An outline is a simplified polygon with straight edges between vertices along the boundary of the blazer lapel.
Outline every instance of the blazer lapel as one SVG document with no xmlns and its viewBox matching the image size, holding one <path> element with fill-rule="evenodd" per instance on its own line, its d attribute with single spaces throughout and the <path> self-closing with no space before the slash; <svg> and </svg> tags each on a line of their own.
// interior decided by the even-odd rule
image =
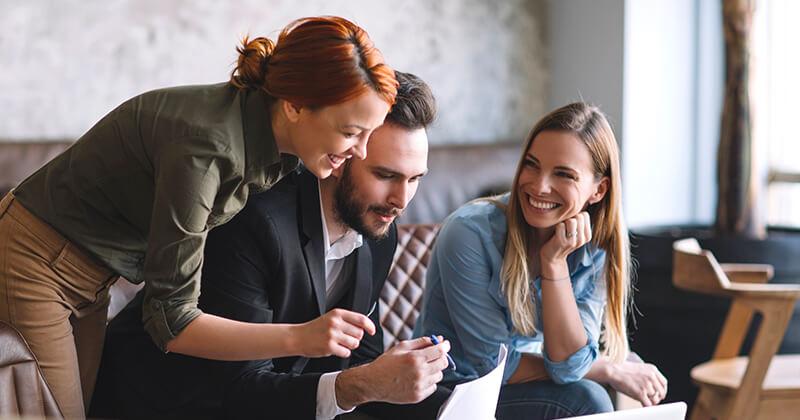
<svg viewBox="0 0 800 420">
<path fill-rule="evenodd" d="M 370 308 L 373 284 L 372 274 L 373 270 L 372 263 L 372 257 L 370 247 L 365 240 L 365 243 L 355 251 L 356 262 L 353 290 L 352 310 L 369 316 L 372 308 Z"/>
<path fill-rule="evenodd" d="M 301 176 L 300 195 L 300 204 L 302 215 L 302 231 L 306 238 L 306 242 L 303 246 L 303 252 L 312 282 L 317 305 L 320 315 L 324 314 L 326 306 L 326 293 L 324 251 L 318 187 L 317 179 L 309 172 L 304 172 Z"/>
</svg>

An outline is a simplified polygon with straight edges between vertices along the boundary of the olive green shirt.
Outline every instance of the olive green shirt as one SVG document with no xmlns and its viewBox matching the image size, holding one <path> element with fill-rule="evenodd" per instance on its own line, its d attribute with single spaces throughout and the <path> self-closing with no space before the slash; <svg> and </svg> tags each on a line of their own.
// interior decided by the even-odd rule
<svg viewBox="0 0 800 420">
<path fill-rule="evenodd" d="M 259 92 L 239 89 L 227 83 L 211 85 L 176 87 L 149 92 L 128 100 L 103 118 L 68 149 L 21 183 L 14 192 L 19 202 L 93 257 L 133 283 L 145 282 L 143 325 L 161 349 L 201 312 L 197 306 L 205 240 L 209 229 L 226 222 L 242 209 L 249 195 L 264 191 L 297 166 L 298 158 L 278 153 L 266 104 Z"/>
</svg>

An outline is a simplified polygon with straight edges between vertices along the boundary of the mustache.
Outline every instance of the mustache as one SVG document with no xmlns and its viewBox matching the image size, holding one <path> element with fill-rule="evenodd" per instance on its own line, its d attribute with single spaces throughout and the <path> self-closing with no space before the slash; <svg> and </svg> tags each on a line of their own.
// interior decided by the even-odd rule
<svg viewBox="0 0 800 420">
<path fill-rule="evenodd" d="M 384 214 L 393 216 L 398 217 L 402 216 L 404 210 L 397 208 L 392 207 L 374 206 L 370 206 L 369 210 Z"/>
</svg>

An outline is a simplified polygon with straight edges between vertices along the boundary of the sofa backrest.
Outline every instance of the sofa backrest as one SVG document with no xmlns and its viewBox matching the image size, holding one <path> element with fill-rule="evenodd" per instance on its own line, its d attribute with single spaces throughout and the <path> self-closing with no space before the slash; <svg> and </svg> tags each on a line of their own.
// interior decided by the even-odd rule
<svg viewBox="0 0 800 420">
<path fill-rule="evenodd" d="M 399 225 L 398 230 L 398 244 L 389 274 L 380 296 L 380 320 L 384 336 L 384 348 L 388 350 L 399 342 L 410 338 L 422 304 L 422 297 L 425 284 L 425 276 L 429 263 L 432 248 L 441 226 L 439 223 L 425 224 Z"/>
<path fill-rule="evenodd" d="M 48 161 L 62 152 L 72 144 L 66 141 L 0 141 L 0 194 L 4 194 L 9 190 L 38 169 Z"/>
<path fill-rule="evenodd" d="M 429 150 L 428 163 L 429 171 L 420 182 L 417 192 L 403 213 L 402 223 L 407 224 L 432 223 L 440 223 L 451 213 L 464 204 L 478 197 L 509 191 L 521 154 L 522 142 L 475 145 L 443 145 L 431 146 Z"/>
</svg>

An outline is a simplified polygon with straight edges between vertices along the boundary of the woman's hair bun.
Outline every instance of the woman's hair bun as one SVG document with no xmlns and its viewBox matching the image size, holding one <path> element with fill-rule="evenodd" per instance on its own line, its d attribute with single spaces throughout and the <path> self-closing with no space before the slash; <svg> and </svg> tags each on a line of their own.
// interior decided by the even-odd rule
<svg viewBox="0 0 800 420">
<path fill-rule="evenodd" d="M 395 102 L 398 84 L 394 72 L 385 62 L 380 52 L 363 29 L 343 18 L 331 16 L 301 18 L 293 21 L 282 30 L 275 43 L 264 37 L 252 39 L 244 37 L 241 47 L 237 48 L 239 55 L 237 66 L 231 73 L 231 83 L 239 88 L 256 89 L 265 93 L 268 99 L 281 99 L 297 105 L 313 108 L 339 104 L 355 98 L 372 88 L 388 105 Z"/>
<path fill-rule="evenodd" d="M 240 88 L 260 88 L 264 86 L 267 70 L 267 66 L 275 46 L 274 42 L 267 38 L 263 37 L 258 37 L 251 40 L 247 34 L 242 41 L 242 45 L 236 48 L 239 54 L 237 67 L 231 72 L 231 83 Z"/>
</svg>

